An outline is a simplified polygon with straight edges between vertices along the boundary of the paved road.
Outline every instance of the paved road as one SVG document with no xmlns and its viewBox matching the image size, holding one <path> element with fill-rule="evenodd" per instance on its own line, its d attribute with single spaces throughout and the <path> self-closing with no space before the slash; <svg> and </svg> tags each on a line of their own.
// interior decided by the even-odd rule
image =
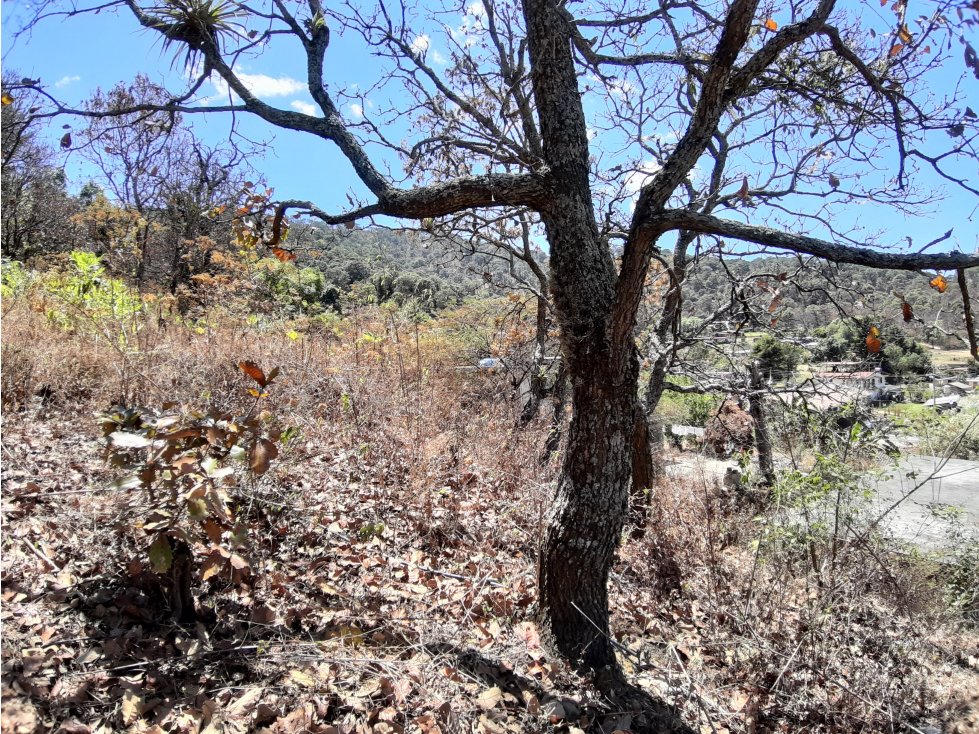
<svg viewBox="0 0 979 734">
<path fill-rule="evenodd" d="M 881 506 L 886 508 L 901 498 L 905 498 L 886 520 L 887 527 L 897 536 L 915 543 L 924 548 L 932 549 L 943 546 L 949 526 L 948 522 L 936 516 L 933 508 L 944 506 L 957 506 L 963 511 L 962 520 L 974 529 L 979 528 L 979 462 L 951 459 L 943 463 L 940 458 L 927 456 L 904 456 L 897 467 L 886 469 L 888 477 L 880 481 L 867 477 L 868 485 L 876 489 Z"/>
<path fill-rule="evenodd" d="M 898 465 L 884 466 L 876 475 L 870 474 L 865 477 L 867 486 L 876 491 L 875 505 L 879 514 L 901 500 L 886 516 L 882 524 L 894 535 L 928 550 L 938 549 L 945 545 L 950 525 L 949 521 L 941 518 L 934 510 L 944 505 L 962 508 L 961 521 L 975 529 L 979 529 L 979 462 L 953 459 L 942 462 L 941 458 L 926 456 L 903 456 Z M 697 477 L 718 481 L 735 462 L 713 460 L 698 456 L 685 455 L 666 468 L 672 476 Z"/>
</svg>

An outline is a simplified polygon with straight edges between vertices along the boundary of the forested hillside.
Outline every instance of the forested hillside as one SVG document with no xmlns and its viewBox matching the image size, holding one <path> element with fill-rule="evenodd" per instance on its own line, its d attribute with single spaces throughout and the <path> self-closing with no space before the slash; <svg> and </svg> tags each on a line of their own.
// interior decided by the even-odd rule
<svg viewBox="0 0 979 734">
<path fill-rule="evenodd" d="M 732 278 L 742 279 L 767 273 L 770 286 L 769 303 L 778 291 L 777 326 L 790 333 L 809 334 L 816 328 L 825 326 L 843 314 L 897 324 L 915 338 L 944 346 L 959 344 L 954 335 L 962 332 L 961 295 L 953 288 L 940 292 L 929 285 L 930 276 L 914 272 L 876 269 L 847 264 L 779 257 L 722 258 L 708 256 L 699 261 L 691 270 L 685 294 L 685 317 L 707 318 L 731 298 Z M 972 293 L 979 289 L 979 275 L 973 270 L 967 274 Z M 904 318 L 902 303 L 908 303 L 912 310 L 910 321 Z M 779 280 L 779 274 L 793 274 L 791 279 L 785 286 Z"/>
</svg>

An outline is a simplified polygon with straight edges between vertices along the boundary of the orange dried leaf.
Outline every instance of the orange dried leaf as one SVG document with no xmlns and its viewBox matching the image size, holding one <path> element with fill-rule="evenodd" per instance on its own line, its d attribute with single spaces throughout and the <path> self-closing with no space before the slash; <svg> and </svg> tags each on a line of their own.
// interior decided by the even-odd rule
<svg viewBox="0 0 979 734">
<path fill-rule="evenodd" d="M 776 31 L 778 28 L 778 23 L 771 18 L 768 18 L 764 24 L 765 28 L 771 31 Z"/>
<path fill-rule="evenodd" d="M 258 383 L 261 387 L 265 387 L 267 383 L 266 377 L 262 369 L 257 366 L 254 362 L 248 361 L 242 361 L 238 363 L 239 369 Z"/>
<path fill-rule="evenodd" d="M 877 326 L 871 326 L 865 340 L 866 346 L 869 353 L 879 353 L 883 344 L 880 339 L 880 332 Z"/>
<path fill-rule="evenodd" d="M 202 529 L 212 543 L 216 545 L 220 544 L 223 532 L 222 528 L 216 521 L 209 519 L 202 524 Z"/>
<path fill-rule="evenodd" d="M 903 318 L 905 322 L 909 322 L 914 319 L 913 313 L 912 306 L 906 301 L 902 303 L 902 310 Z"/>
<path fill-rule="evenodd" d="M 930 280 L 930 286 L 935 289 L 940 293 L 943 293 L 947 290 L 948 284 L 946 279 L 943 275 L 939 274 Z"/>
<path fill-rule="evenodd" d="M 890 49 L 888 55 L 890 57 L 894 57 L 898 55 L 902 50 L 904 48 L 904 44 L 900 43 L 895 43 Z"/>
<path fill-rule="evenodd" d="M 898 37 L 902 43 L 908 44 L 912 42 L 913 38 L 912 34 L 909 31 L 906 26 L 902 26 L 898 32 Z"/>
<path fill-rule="evenodd" d="M 289 251 L 282 248 L 274 247 L 272 249 L 273 255 L 282 262 L 290 262 L 295 261 L 297 257 L 295 253 Z"/>
<path fill-rule="evenodd" d="M 201 567 L 201 576 L 202 580 L 206 581 L 220 574 L 227 567 L 227 559 L 218 551 L 212 551 L 205 560 Z"/>
</svg>

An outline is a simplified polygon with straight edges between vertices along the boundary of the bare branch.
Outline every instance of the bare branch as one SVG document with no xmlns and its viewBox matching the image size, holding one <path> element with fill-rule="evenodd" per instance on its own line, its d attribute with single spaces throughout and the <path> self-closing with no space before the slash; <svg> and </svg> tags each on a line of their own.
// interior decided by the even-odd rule
<svg viewBox="0 0 979 734">
<path fill-rule="evenodd" d="M 939 253 L 906 253 L 884 252 L 870 248 L 853 247 L 763 226 L 746 224 L 691 211 L 670 210 L 657 219 L 657 226 L 666 230 L 681 229 L 723 237 L 729 237 L 762 245 L 798 253 L 805 253 L 835 262 L 856 264 L 879 269 L 915 270 L 930 269 L 959 269 L 979 267 L 979 255 L 969 255 L 961 252 Z"/>
</svg>

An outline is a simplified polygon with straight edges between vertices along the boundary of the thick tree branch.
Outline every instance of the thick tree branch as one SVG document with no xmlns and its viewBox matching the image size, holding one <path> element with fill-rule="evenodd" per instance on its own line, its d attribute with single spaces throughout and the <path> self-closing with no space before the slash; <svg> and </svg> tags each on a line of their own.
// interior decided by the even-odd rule
<svg viewBox="0 0 979 734">
<path fill-rule="evenodd" d="M 791 46 L 800 42 L 820 31 L 835 6 L 835 0 L 822 0 L 815 11 L 804 21 L 783 27 L 755 53 L 736 73 L 732 74 L 728 88 L 723 96 L 725 105 L 743 95 L 749 85 L 777 59 L 778 55 Z"/>
<path fill-rule="evenodd" d="M 965 270 L 962 268 L 957 269 L 957 280 L 962 298 L 965 324 L 968 341 L 972 358 L 979 363 L 979 341 L 977 338 L 971 300 L 969 292 Z"/>
<path fill-rule="evenodd" d="M 883 252 L 870 248 L 849 246 L 758 225 L 746 224 L 696 212 L 683 210 L 670 210 L 657 217 L 656 231 L 671 230 L 685 230 L 722 237 L 727 237 L 788 251 L 807 254 L 835 262 L 856 264 L 879 269 L 916 270 L 928 269 L 943 270 L 979 267 L 979 255 L 971 255 L 960 252 L 940 253 L 906 253 Z"/>
<path fill-rule="evenodd" d="M 206 65 L 213 69 L 242 101 L 245 109 L 271 124 L 281 128 L 308 132 L 335 143 L 351 164 L 360 179 L 373 193 L 379 197 L 391 188 L 391 184 L 375 167 L 359 142 L 349 131 L 343 121 L 338 109 L 323 88 L 321 78 L 315 79 L 316 74 L 322 72 L 322 57 L 328 41 L 328 34 L 322 34 L 309 42 L 308 48 L 310 91 L 324 112 L 324 117 L 320 118 L 280 109 L 266 103 L 253 94 L 226 61 L 217 43 L 212 40 L 203 42 L 197 50 L 203 55 Z M 125 0 L 126 4 L 142 26 L 165 35 L 158 19 L 141 8 L 135 0 Z"/>
<path fill-rule="evenodd" d="M 463 177 L 406 190 L 391 189 L 378 202 L 339 214 L 329 214 L 307 201 L 289 200 L 277 204 L 277 211 L 283 212 L 289 209 L 300 209 L 330 225 L 344 224 L 368 217 L 381 215 L 402 218 L 434 218 L 470 209 L 521 206 L 541 208 L 549 197 L 547 179 L 545 173 L 523 174 L 489 174 L 471 177 Z"/>
<path fill-rule="evenodd" d="M 757 0 L 735 0 L 728 12 L 721 35 L 704 78 L 695 110 L 686 131 L 673 153 L 653 180 L 643 188 L 637 201 L 616 287 L 614 340 L 631 331 L 649 262 L 649 253 L 657 235 L 647 224 L 654 215 L 665 206 L 673 192 L 685 179 L 710 142 L 727 107 L 725 97 L 729 79 L 736 61 L 747 40 L 757 6 Z"/>
</svg>

